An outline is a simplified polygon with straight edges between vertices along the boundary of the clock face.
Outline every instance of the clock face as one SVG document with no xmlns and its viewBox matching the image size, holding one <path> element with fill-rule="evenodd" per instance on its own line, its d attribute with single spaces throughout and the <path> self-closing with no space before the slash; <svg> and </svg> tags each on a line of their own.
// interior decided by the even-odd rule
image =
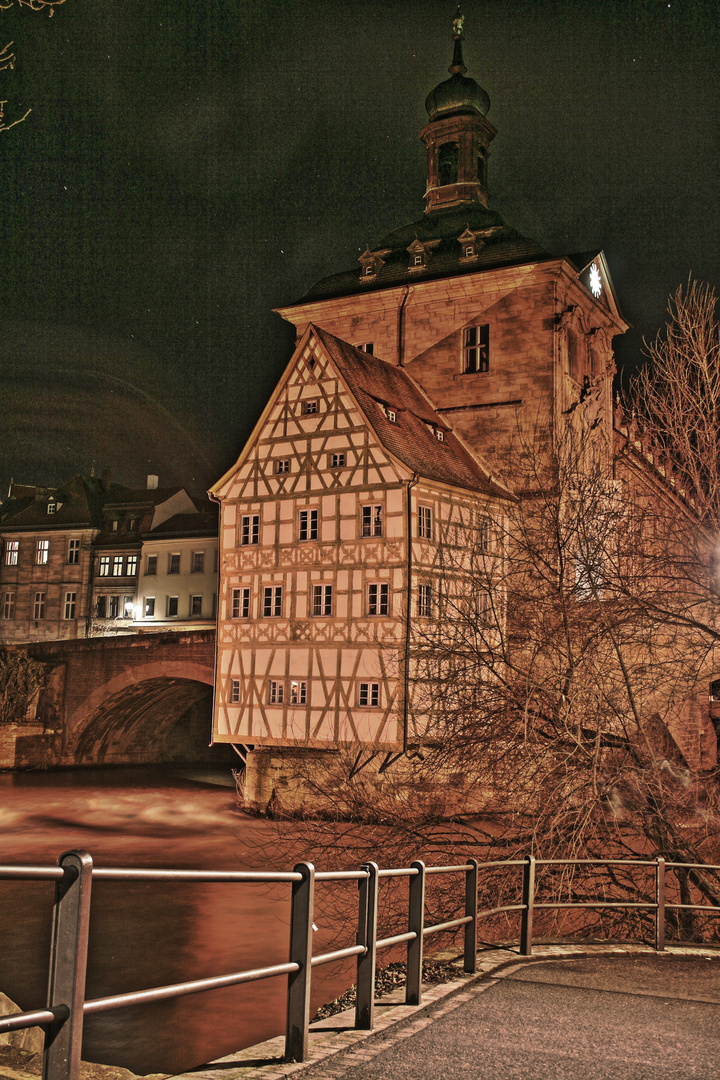
<svg viewBox="0 0 720 1080">
<path fill-rule="evenodd" d="M 600 273 L 597 264 L 593 263 L 590 269 L 589 276 L 589 286 L 592 293 L 596 298 L 600 297 L 602 290 L 602 282 Z"/>
</svg>

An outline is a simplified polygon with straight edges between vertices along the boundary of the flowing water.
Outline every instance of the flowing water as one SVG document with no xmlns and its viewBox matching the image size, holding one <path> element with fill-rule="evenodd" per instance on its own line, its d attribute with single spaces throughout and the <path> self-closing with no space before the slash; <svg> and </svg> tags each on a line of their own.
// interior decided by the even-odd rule
<svg viewBox="0 0 720 1080">
<path fill-rule="evenodd" d="M 192 869 L 292 869 L 287 854 L 278 856 L 274 824 L 237 813 L 232 776 L 228 767 L 214 771 L 140 768 L 116 770 L 68 770 L 48 773 L 0 774 L 0 863 L 55 863 L 61 852 L 80 848 L 91 852 L 96 866 L 165 867 Z M 94 882 L 93 886 L 87 999 L 287 961 L 290 885 Z M 182 1071 L 283 1031 L 286 976 L 157 1004 L 131 1007 L 87 1018 L 82 1055 L 88 1060 L 122 1065 L 137 1073 Z M 0 989 L 26 1010 L 45 1004 L 53 882 L 0 882 Z M 347 962 L 314 969 L 312 1008 L 333 997 L 353 981 L 352 966 Z M 319 928 L 313 945 L 317 953 L 335 943 L 331 917 Z M 312 855 L 298 850 L 297 858 Z"/>
</svg>

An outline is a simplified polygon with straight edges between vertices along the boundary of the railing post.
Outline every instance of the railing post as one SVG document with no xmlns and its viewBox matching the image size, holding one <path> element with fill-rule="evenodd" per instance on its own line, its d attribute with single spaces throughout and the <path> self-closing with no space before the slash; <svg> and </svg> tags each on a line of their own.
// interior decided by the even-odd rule
<svg viewBox="0 0 720 1080">
<path fill-rule="evenodd" d="M 661 857 L 656 858 L 655 881 L 656 903 L 655 938 L 655 947 L 656 951 L 663 951 L 665 946 L 665 859 Z"/>
<path fill-rule="evenodd" d="M 52 927 L 50 964 L 47 1003 L 49 1008 L 59 1005 L 67 1005 L 69 1017 L 64 1021 L 48 1025 L 46 1029 L 43 1059 L 43 1080 L 77 1080 L 80 1065 L 83 1025 L 83 1013 L 88 947 L 92 869 L 92 857 L 84 851 L 71 851 L 61 855 L 57 861 L 63 870 L 63 877 L 56 885 Z"/>
<path fill-rule="evenodd" d="M 465 888 L 465 917 L 471 917 L 471 921 L 465 924 L 464 933 L 464 972 L 475 974 L 477 969 L 477 899 L 478 877 L 478 861 L 472 857 L 466 860 L 470 868 L 466 871 Z"/>
<path fill-rule="evenodd" d="M 355 1026 L 357 1030 L 372 1030 L 374 1025 L 374 993 L 376 957 L 378 885 L 378 864 L 371 862 L 362 865 L 361 869 L 368 871 L 368 877 L 359 881 L 359 896 L 357 944 L 365 946 L 366 952 L 357 956 Z"/>
<path fill-rule="evenodd" d="M 524 956 L 531 956 L 532 948 L 535 883 L 535 858 L 531 855 L 525 857 L 525 864 L 523 868 L 521 932 L 520 945 L 520 954 Z"/>
<path fill-rule="evenodd" d="M 425 863 L 419 859 L 411 864 L 411 868 L 417 870 L 417 874 L 409 878 L 409 898 L 408 931 L 415 931 L 415 938 L 408 942 L 406 966 L 406 988 L 405 1003 L 411 1005 L 419 1005 L 421 998 L 425 893 Z"/>
<path fill-rule="evenodd" d="M 307 1054 L 309 1037 L 309 1017 L 315 872 L 314 864 L 301 862 L 294 867 L 294 872 L 302 874 L 301 882 L 293 882 L 292 891 L 289 961 L 299 964 L 299 970 L 288 974 L 287 1011 L 285 1049 L 285 1061 L 304 1061 Z"/>
</svg>

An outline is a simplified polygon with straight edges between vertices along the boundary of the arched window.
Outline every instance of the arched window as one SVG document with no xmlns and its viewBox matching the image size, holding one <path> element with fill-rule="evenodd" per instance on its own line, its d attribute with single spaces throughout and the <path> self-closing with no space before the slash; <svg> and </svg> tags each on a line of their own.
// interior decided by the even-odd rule
<svg viewBox="0 0 720 1080">
<path fill-rule="evenodd" d="M 458 169 L 459 149 L 457 143 L 447 143 L 440 146 L 438 152 L 438 182 L 440 186 L 456 183 L 458 179 Z"/>
</svg>

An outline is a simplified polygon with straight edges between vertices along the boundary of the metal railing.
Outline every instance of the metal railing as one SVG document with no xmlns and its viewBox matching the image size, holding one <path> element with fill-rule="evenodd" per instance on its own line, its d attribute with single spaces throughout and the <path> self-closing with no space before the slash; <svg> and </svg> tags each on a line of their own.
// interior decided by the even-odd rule
<svg viewBox="0 0 720 1080">
<path fill-rule="evenodd" d="M 405 943 L 407 951 L 405 1004 L 421 1004 L 423 946 L 428 935 L 464 928 L 463 970 L 471 975 L 477 971 L 477 920 L 504 913 L 520 913 L 519 954 L 531 956 L 535 911 L 566 908 L 629 909 L 654 912 L 656 951 L 665 946 L 665 919 L 667 908 L 720 912 L 719 905 L 671 903 L 665 899 L 665 869 L 719 871 L 720 866 L 668 863 L 663 860 L 536 860 L 531 855 L 524 859 L 481 863 L 472 857 L 461 865 L 428 867 L 420 860 L 407 868 L 381 869 L 372 861 L 353 871 L 316 872 L 312 863 L 302 862 L 290 872 L 94 868 L 90 854 L 75 850 L 61 855 L 56 866 L 0 866 L 0 879 L 56 881 L 49 965 L 47 1008 L 0 1017 L 0 1033 L 36 1026 L 45 1027 L 43 1080 L 78 1080 L 84 1016 L 132 1005 L 151 1003 L 287 974 L 285 1060 L 304 1061 L 308 1052 L 311 974 L 314 967 L 356 956 L 356 983 L 355 1028 L 372 1031 L 374 1023 L 374 988 L 377 951 Z M 195 883 L 286 883 L 292 885 L 289 962 L 138 991 L 85 1000 L 85 988 L 92 881 L 156 881 Z M 655 894 L 651 900 L 540 901 L 536 896 L 536 866 L 653 867 Z M 316 883 L 358 882 L 356 944 L 313 956 L 312 938 Z M 461 874 L 464 879 L 464 915 L 431 925 L 425 925 L 427 876 Z M 377 938 L 379 880 L 408 878 L 407 931 L 383 938 Z M 521 902 L 477 910 L 479 872 L 517 867 L 522 869 Z"/>
</svg>

